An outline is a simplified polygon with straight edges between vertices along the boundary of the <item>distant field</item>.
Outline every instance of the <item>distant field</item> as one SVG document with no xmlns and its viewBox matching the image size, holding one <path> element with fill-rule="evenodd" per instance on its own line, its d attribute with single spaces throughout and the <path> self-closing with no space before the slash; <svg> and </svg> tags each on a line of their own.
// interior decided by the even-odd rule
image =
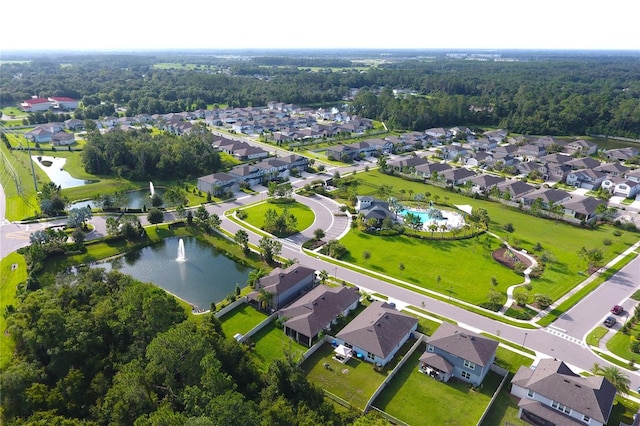
<svg viewBox="0 0 640 426">
<path fill-rule="evenodd" d="M 213 69 L 218 67 L 208 65 L 188 63 L 158 63 L 153 65 L 153 68 L 160 69 L 182 69 L 186 70 L 207 69 Z"/>
</svg>

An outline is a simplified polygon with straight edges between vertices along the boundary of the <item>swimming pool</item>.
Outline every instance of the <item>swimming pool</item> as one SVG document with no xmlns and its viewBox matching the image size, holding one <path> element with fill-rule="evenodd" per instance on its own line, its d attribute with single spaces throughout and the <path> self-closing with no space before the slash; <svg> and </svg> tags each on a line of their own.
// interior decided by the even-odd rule
<svg viewBox="0 0 640 426">
<path fill-rule="evenodd" d="M 427 210 L 411 209 L 404 209 L 398 212 L 398 214 L 404 217 L 406 214 L 411 213 L 417 215 L 422 221 L 424 230 L 431 224 L 445 225 L 449 228 L 461 228 L 464 224 L 464 218 L 458 213 L 445 210 L 439 210 L 443 217 L 442 219 L 432 217 Z"/>
</svg>

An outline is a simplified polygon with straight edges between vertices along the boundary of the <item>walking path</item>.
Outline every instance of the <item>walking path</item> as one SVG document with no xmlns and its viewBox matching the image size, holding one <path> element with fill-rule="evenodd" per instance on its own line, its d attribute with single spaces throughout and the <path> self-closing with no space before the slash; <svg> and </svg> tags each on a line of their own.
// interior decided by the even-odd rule
<svg viewBox="0 0 640 426">
<path fill-rule="evenodd" d="M 558 306 L 571 297 L 576 293 L 599 277 L 604 272 L 608 269 L 611 268 L 621 261 L 627 256 L 631 254 L 640 248 L 640 241 L 634 244 L 627 249 L 593 274 L 588 277 L 583 281 L 557 300 L 544 310 L 540 310 L 537 315 L 530 320 L 533 324 L 544 317 Z"/>
</svg>

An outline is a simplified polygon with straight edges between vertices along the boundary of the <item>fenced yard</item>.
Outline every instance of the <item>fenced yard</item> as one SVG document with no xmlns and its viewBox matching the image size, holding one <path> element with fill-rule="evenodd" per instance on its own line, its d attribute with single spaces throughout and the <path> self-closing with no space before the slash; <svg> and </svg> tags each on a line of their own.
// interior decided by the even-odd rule
<svg viewBox="0 0 640 426">
<path fill-rule="evenodd" d="M 252 354 L 255 361 L 266 371 L 272 360 L 290 357 L 295 360 L 299 359 L 306 351 L 308 348 L 294 341 L 283 333 L 285 332 L 278 328 L 271 322 L 249 338 L 253 348 Z"/>
<path fill-rule="evenodd" d="M 316 384 L 326 391 L 344 400 L 357 409 L 363 410 L 369 399 L 391 371 L 398 361 L 400 356 L 408 351 L 416 341 L 411 338 L 399 351 L 392 361 L 383 368 L 377 370 L 373 364 L 354 358 L 343 364 L 333 359 L 333 348 L 329 343 L 322 347 L 302 364 L 302 368 L 307 374 L 308 380 Z"/>
<path fill-rule="evenodd" d="M 245 334 L 254 327 L 267 318 L 266 314 L 245 303 L 220 318 L 223 331 L 227 337 L 232 337 L 238 333 Z"/>
<path fill-rule="evenodd" d="M 460 425 L 472 425 L 478 422 L 503 377 L 490 370 L 480 389 L 472 389 L 470 385 L 459 380 L 451 379 L 448 384 L 440 382 L 418 371 L 418 361 L 426 348 L 423 343 L 420 348 L 411 355 L 411 359 L 404 365 L 382 393 L 374 402 L 374 406 L 409 424 Z"/>
</svg>

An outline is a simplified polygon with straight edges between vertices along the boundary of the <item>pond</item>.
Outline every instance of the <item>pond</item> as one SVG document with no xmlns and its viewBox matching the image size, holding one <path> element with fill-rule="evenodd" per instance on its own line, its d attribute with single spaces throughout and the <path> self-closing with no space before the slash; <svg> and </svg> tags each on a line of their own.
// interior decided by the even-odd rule
<svg viewBox="0 0 640 426">
<path fill-rule="evenodd" d="M 91 267 L 97 267 L 104 268 L 108 271 L 114 269 L 144 282 L 150 282 L 188 302 L 198 309 L 209 309 L 212 302 L 219 302 L 235 290 L 236 284 L 245 287 L 251 268 L 240 265 L 225 256 L 215 248 L 192 237 L 184 237 L 183 242 L 184 261 L 177 261 L 180 245 L 180 238 L 167 238 L 163 242 L 128 254 L 109 261 L 92 264 Z"/>
<path fill-rule="evenodd" d="M 51 181 L 63 189 L 81 186 L 93 182 L 80 179 L 73 178 L 68 172 L 64 170 L 64 165 L 66 162 L 66 158 L 47 156 L 32 156 L 32 161 L 45 172 Z"/>
<path fill-rule="evenodd" d="M 138 190 L 126 192 L 125 194 L 127 201 L 126 207 L 133 209 L 151 208 L 151 194 L 149 189 L 141 189 L 143 190 Z M 95 208 L 95 200 L 86 200 L 72 203 L 68 207 L 69 209 L 76 208 L 82 208 L 88 206 Z M 154 188 L 155 193 L 162 197 L 165 191 L 164 188 Z"/>
</svg>

